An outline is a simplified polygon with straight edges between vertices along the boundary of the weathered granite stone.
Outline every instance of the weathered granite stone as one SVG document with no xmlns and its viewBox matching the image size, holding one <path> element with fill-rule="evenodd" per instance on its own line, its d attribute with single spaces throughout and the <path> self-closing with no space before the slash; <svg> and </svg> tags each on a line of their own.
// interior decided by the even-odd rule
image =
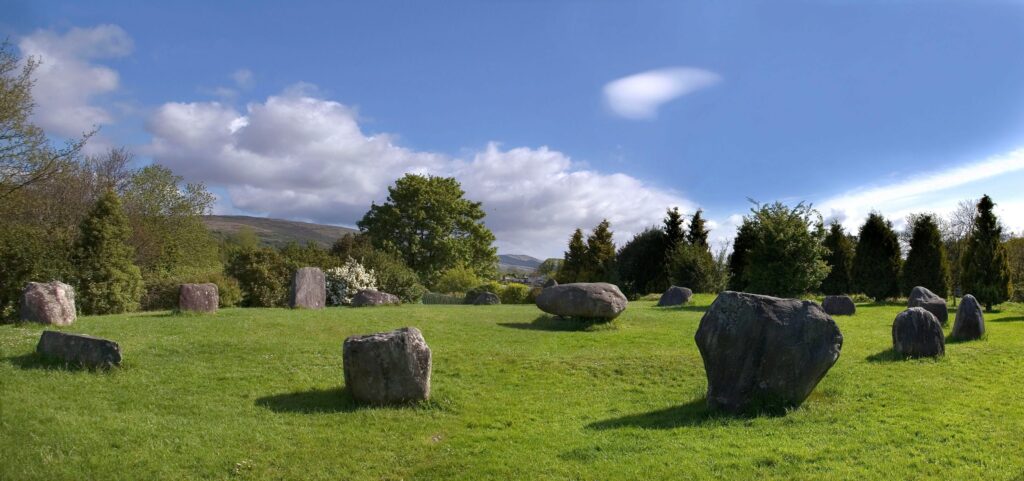
<svg viewBox="0 0 1024 481">
<path fill-rule="evenodd" d="M 893 348 L 896 353 L 905 357 L 935 357 L 943 355 L 945 341 L 941 324 L 932 313 L 921 307 L 911 307 L 897 315 L 894 321 L 892 329 Z"/>
<path fill-rule="evenodd" d="M 293 308 L 322 309 L 326 304 L 326 282 L 324 273 L 321 269 L 314 267 L 305 267 L 299 269 L 294 273 L 290 289 L 289 306 Z"/>
<path fill-rule="evenodd" d="M 501 304 L 500 299 L 497 295 L 491 292 L 480 292 L 475 298 L 472 303 L 474 305 L 496 305 Z"/>
<path fill-rule="evenodd" d="M 921 285 L 913 288 L 908 299 L 908 307 L 921 307 L 933 314 L 943 327 L 948 323 L 948 313 L 946 300 Z"/>
<path fill-rule="evenodd" d="M 375 290 L 365 289 L 357 292 L 351 302 L 351 307 L 361 307 L 387 305 L 395 305 L 400 304 L 400 299 L 395 295 Z"/>
<path fill-rule="evenodd" d="M 47 358 L 54 359 L 67 363 L 91 367 L 111 367 L 120 365 L 122 359 L 118 343 L 105 339 L 97 338 L 86 335 L 66 333 L 54 331 L 43 331 L 37 346 L 37 353 Z"/>
<path fill-rule="evenodd" d="M 856 312 L 856 306 L 852 298 L 846 295 L 827 295 L 822 302 L 822 306 L 826 313 L 833 316 L 838 315 L 854 315 Z"/>
<path fill-rule="evenodd" d="M 345 383 L 355 401 L 368 404 L 394 404 L 421 401 L 429 398 L 431 374 L 431 351 L 417 328 L 407 327 L 388 332 L 349 337 L 343 344 L 343 362 Z"/>
<path fill-rule="evenodd" d="M 181 284 L 179 288 L 179 302 L 178 307 L 180 311 L 210 313 L 215 313 L 219 305 L 219 294 L 218 287 L 215 283 L 189 284 Z"/>
<path fill-rule="evenodd" d="M 677 286 L 672 286 L 663 293 L 659 300 L 658 307 L 677 306 L 688 303 L 693 294 L 691 289 Z"/>
<path fill-rule="evenodd" d="M 973 295 L 968 294 L 963 297 L 958 308 L 951 334 L 951 338 L 959 340 L 973 340 L 980 339 L 985 333 L 985 327 L 984 318 L 981 305 Z"/>
<path fill-rule="evenodd" d="M 726 291 L 719 295 L 702 318 L 695 339 L 703 359 L 708 381 L 707 403 L 710 409 L 734 413 L 760 411 L 777 412 L 800 405 L 838 359 L 844 341 L 839 328 L 817 303 L 795 299 L 783 299 L 754 294 Z"/>
<path fill-rule="evenodd" d="M 542 311 L 561 317 L 608 321 L 613 319 L 622 313 L 627 305 L 627 299 L 615 285 L 607 283 L 571 283 L 557 285 L 543 289 L 536 299 L 536 304 Z"/>
<path fill-rule="evenodd" d="M 42 283 L 30 282 L 23 291 L 20 300 L 20 320 L 61 326 L 72 324 L 76 319 L 75 294 L 73 287 L 58 281 L 53 281 L 48 283 Z"/>
</svg>

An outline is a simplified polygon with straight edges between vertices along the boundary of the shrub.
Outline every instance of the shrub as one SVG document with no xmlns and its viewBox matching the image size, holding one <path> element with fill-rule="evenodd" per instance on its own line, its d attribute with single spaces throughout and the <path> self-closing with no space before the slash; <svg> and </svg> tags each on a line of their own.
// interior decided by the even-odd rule
<svg viewBox="0 0 1024 481">
<path fill-rule="evenodd" d="M 427 292 L 422 297 L 422 303 L 425 304 L 446 305 L 463 304 L 464 300 L 462 296 L 450 295 L 431 292 Z"/>
<path fill-rule="evenodd" d="M 716 271 L 715 259 L 705 246 L 698 244 L 679 243 L 670 254 L 668 265 L 669 276 L 673 285 L 688 287 L 695 292 L 710 292 L 715 289 Z"/>
<path fill-rule="evenodd" d="M 828 272 L 828 267 L 823 258 L 825 251 L 823 244 L 824 233 L 819 214 L 808 205 L 800 203 L 793 207 L 776 202 L 768 205 L 758 205 L 753 209 L 750 218 L 753 235 L 751 246 L 747 252 L 746 264 L 742 271 L 748 292 L 784 297 L 798 296 L 817 288 Z"/>
<path fill-rule="evenodd" d="M 144 277 L 145 290 L 141 302 L 142 310 L 165 310 L 177 308 L 180 285 L 186 283 L 215 283 L 218 288 L 220 307 L 233 307 L 238 305 L 242 297 L 241 289 L 237 280 L 220 272 L 204 272 L 192 274 L 168 275 L 151 274 Z"/>
<path fill-rule="evenodd" d="M 398 296 L 403 303 L 419 303 L 427 288 L 419 283 L 419 279 L 415 272 L 405 265 L 400 258 L 375 249 L 367 249 L 354 257 L 366 268 L 373 271 L 376 277 L 379 290 Z"/>
<path fill-rule="evenodd" d="M 325 272 L 327 292 L 327 303 L 334 306 L 351 304 L 352 298 L 362 289 L 377 289 L 377 280 L 373 271 L 367 269 L 350 257 L 342 267 L 330 268 Z"/>
<path fill-rule="evenodd" d="M 500 299 L 503 304 L 523 304 L 528 303 L 528 298 L 530 291 L 530 287 L 524 284 L 518 283 L 510 283 L 505 285 L 501 293 L 498 294 Z"/>
<path fill-rule="evenodd" d="M 289 286 L 291 273 L 284 259 L 276 250 L 269 248 L 246 248 L 234 252 L 226 268 L 226 273 L 238 280 L 242 293 L 242 304 L 248 307 L 273 307 L 285 305 Z"/>
<path fill-rule="evenodd" d="M 134 250 L 128 243 L 131 230 L 118 195 L 112 190 L 107 190 L 98 200 L 80 226 L 80 234 L 75 247 L 74 263 L 77 275 L 76 300 L 83 313 L 90 315 L 128 312 L 138 309 L 143 292 L 143 287 L 141 271 L 133 262 Z"/>
<path fill-rule="evenodd" d="M 899 243 L 896 235 L 893 231 L 891 223 L 877 213 L 871 213 L 860 229 L 851 270 L 855 288 L 877 301 L 882 301 L 888 298 L 895 297 L 899 294 L 898 280 L 902 262 Z"/>
<path fill-rule="evenodd" d="M 910 223 L 912 232 L 908 255 L 902 266 L 902 295 L 909 295 L 914 286 L 922 286 L 944 298 L 949 295 L 949 269 L 940 231 L 933 214 L 911 216 Z"/>
<path fill-rule="evenodd" d="M 525 303 L 530 304 L 534 304 L 538 295 L 539 295 L 544 288 L 538 287 L 531 287 L 527 295 Z"/>
<path fill-rule="evenodd" d="M 465 292 L 480 284 L 481 280 L 472 269 L 470 269 L 460 264 L 442 272 L 438 280 L 433 287 L 435 291 L 449 294 L 454 293 Z"/>
<path fill-rule="evenodd" d="M 488 292 L 498 295 L 500 300 L 503 290 L 504 292 L 504 286 L 500 283 L 496 281 L 490 281 L 486 283 L 471 289 L 467 290 L 464 299 L 464 304 L 472 304 L 481 293 Z"/>
</svg>

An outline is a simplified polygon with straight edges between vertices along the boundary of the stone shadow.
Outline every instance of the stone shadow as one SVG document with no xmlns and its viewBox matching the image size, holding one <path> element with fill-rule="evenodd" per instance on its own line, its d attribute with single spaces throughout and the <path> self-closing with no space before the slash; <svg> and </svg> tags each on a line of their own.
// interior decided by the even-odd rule
<svg viewBox="0 0 1024 481">
<path fill-rule="evenodd" d="M 740 418 L 744 416 L 733 416 L 712 411 L 707 406 L 705 397 L 701 396 L 684 404 L 650 412 L 629 415 L 596 422 L 587 425 L 587 429 L 604 430 L 631 427 L 646 429 L 671 429 L 689 426 L 696 426 L 712 421 Z"/>
<path fill-rule="evenodd" d="M 892 347 L 866 357 L 867 362 L 878 363 L 899 362 L 905 360 L 905 358 L 897 353 Z"/>
<path fill-rule="evenodd" d="M 1024 315 L 1020 316 L 1005 317 L 991 320 L 987 319 L 984 321 L 989 322 L 1017 322 L 1024 321 Z"/>
<path fill-rule="evenodd" d="M 554 331 L 592 331 L 607 326 L 614 325 L 610 322 L 598 322 L 587 320 L 575 319 L 546 315 L 541 315 L 531 322 L 507 323 L 498 323 L 499 326 L 516 329 L 527 330 Z"/>
<path fill-rule="evenodd" d="M 94 372 L 103 372 L 112 370 L 112 368 L 106 367 L 91 367 L 76 363 L 70 363 L 61 360 L 45 357 L 35 352 L 24 354 L 24 355 L 7 357 L 3 360 L 15 367 L 26 370 L 41 370 L 60 371 L 77 372 L 81 371 Z"/>
<path fill-rule="evenodd" d="M 256 405 L 270 410 L 277 413 L 303 413 L 308 414 L 323 413 L 351 412 L 362 408 L 353 398 L 346 388 L 317 389 L 280 394 L 262 397 L 255 401 Z"/>
<path fill-rule="evenodd" d="M 706 312 L 710 306 L 684 305 L 678 306 L 654 306 L 656 309 L 664 311 L 677 311 L 700 312 Z"/>
</svg>

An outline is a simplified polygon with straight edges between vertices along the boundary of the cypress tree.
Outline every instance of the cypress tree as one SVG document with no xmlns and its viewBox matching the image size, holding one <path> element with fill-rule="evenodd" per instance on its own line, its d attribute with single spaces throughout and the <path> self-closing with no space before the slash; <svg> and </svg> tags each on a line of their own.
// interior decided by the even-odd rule
<svg viewBox="0 0 1024 481">
<path fill-rule="evenodd" d="M 618 279 L 624 292 L 630 294 L 643 294 L 653 292 L 663 292 L 667 287 L 665 233 L 660 229 L 652 227 L 637 234 L 618 251 L 616 262 L 618 270 Z"/>
<path fill-rule="evenodd" d="M 1005 302 L 1009 296 L 1009 287 L 1008 264 L 1005 248 L 1001 241 L 1002 229 L 992 211 L 994 204 L 989 196 L 984 195 L 977 204 L 977 213 L 973 227 L 962 257 L 961 282 L 965 294 L 971 294 L 990 311 L 993 305 Z"/>
<path fill-rule="evenodd" d="M 687 234 L 687 240 L 691 245 L 702 246 L 706 249 L 708 248 L 708 236 L 709 230 L 705 228 L 705 221 L 702 216 L 702 210 L 698 209 L 692 217 Z"/>
<path fill-rule="evenodd" d="M 744 274 L 750 249 L 753 247 L 756 235 L 752 221 L 745 217 L 742 223 L 738 229 L 733 244 L 733 251 L 729 258 L 729 272 L 730 276 L 728 284 L 728 289 L 734 291 L 744 291 L 746 287 L 746 282 Z"/>
<path fill-rule="evenodd" d="M 949 269 L 941 235 L 934 216 L 928 214 L 912 217 L 912 236 L 910 242 L 908 256 L 903 266 L 902 279 L 903 283 L 902 288 L 904 295 L 908 295 L 915 286 L 922 286 L 943 297 L 949 296 Z"/>
<path fill-rule="evenodd" d="M 845 232 L 841 224 L 834 222 L 830 225 L 830 230 L 823 243 L 828 250 L 825 260 L 831 270 L 821 284 L 821 292 L 828 295 L 848 294 L 852 292 L 852 284 L 851 271 L 854 254 L 854 245 L 850 238 Z"/>
<path fill-rule="evenodd" d="M 872 212 L 860 230 L 853 260 L 852 271 L 854 286 L 860 291 L 877 301 L 881 301 L 899 295 L 899 278 L 901 262 L 899 241 L 892 229 L 892 225 L 879 214 Z"/>
<path fill-rule="evenodd" d="M 133 262 L 134 251 L 128 243 L 131 231 L 119 198 L 114 191 L 108 189 L 99 199 L 80 226 L 80 234 L 75 246 L 74 261 L 77 273 L 77 298 L 84 314 L 100 314 L 121 313 L 138 309 L 143 287 L 140 269 Z"/>
<path fill-rule="evenodd" d="M 598 225 L 587 239 L 587 250 L 585 264 L 590 275 L 587 281 L 596 282 L 594 281 L 611 282 L 615 280 L 615 268 L 614 264 L 616 251 L 609 221 L 605 219 Z"/>
<path fill-rule="evenodd" d="M 665 256 L 668 256 L 667 252 L 674 248 L 685 239 L 682 216 L 677 207 L 667 210 L 667 214 L 663 222 L 664 224 L 663 231 L 665 235 L 666 252 Z"/>
<path fill-rule="evenodd" d="M 568 245 L 568 249 L 564 254 L 564 261 L 557 275 L 557 281 L 561 283 L 566 283 L 577 282 L 586 276 L 584 269 L 584 265 L 587 254 L 587 248 L 584 242 L 582 232 L 578 227 L 572 235 Z"/>
</svg>

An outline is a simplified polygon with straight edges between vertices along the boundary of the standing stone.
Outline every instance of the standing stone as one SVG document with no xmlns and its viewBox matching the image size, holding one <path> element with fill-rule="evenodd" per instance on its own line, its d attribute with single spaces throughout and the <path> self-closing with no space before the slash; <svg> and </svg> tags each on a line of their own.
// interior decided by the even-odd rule
<svg viewBox="0 0 1024 481">
<path fill-rule="evenodd" d="M 892 329 L 893 348 L 896 353 L 905 357 L 936 357 L 944 354 L 944 339 L 942 326 L 933 314 L 921 307 L 911 307 L 899 314 L 895 319 Z"/>
<path fill-rule="evenodd" d="M 30 282 L 23 290 L 20 301 L 20 320 L 62 326 L 72 324 L 76 319 L 75 294 L 73 287 L 58 281 L 54 281 L 47 283 Z"/>
<path fill-rule="evenodd" d="M 54 331 L 44 331 L 41 336 L 36 349 L 37 353 L 44 357 L 61 361 L 67 363 L 90 367 L 99 367 L 106 368 L 120 365 L 122 359 L 118 344 L 112 341 L 86 335 L 66 333 Z"/>
<path fill-rule="evenodd" d="M 396 296 L 392 294 L 375 290 L 365 289 L 357 292 L 351 302 L 351 306 L 356 307 L 376 306 L 385 305 L 395 305 L 400 304 L 400 299 Z"/>
<path fill-rule="evenodd" d="M 536 299 L 536 304 L 542 311 L 562 317 L 609 321 L 620 315 L 626 308 L 628 301 L 616 285 L 606 283 L 571 283 L 557 285 L 543 289 Z"/>
<path fill-rule="evenodd" d="M 218 287 L 215 283 L 190 284 L 181 284 L 179 288 L 179 311 L 210 313 L 215 313 L 219 305 L 219 294 Z"/>
<path fill-rule="evenodd" d="M 913 307 L 921 307 L 933 314 L 943 327 L 948 321 L 947 301 L 926 288 L 921 286 L 917 286 L 912 289 L 908 301 L 908 308 Z"/>
<path fill-rule="evenodd" d="M 305 267 L 297 270 L 293 277 L 290 290 L 289 306 L 293 308 L 322 309 L 326 304 L 326 282 L 324 273 L 321 269 L 314 267 Z"/>
<path fill-rule="evenodd" d="M 734 413 L 761 411 L 775 412 L 800 405 L 838 359 L 844 341 L 839 328 L 829 315 L 815 302 L 728 291 L 719 295 L 702 318 L 695 339 L 703 360 L 708 381 L 707 404 L 710 409 Z"/>
<path fill-rule="evenodd" d="M 485 291 L 478 294 L 475 298 L 472 303 L 474 305 L 496 305 L 501 304 L 499 296 L 494 293 Z"/>
<path fill-rule="evenodd" d="M 348 337 L 343 344 L 343 362 L 345 383 L 355 401 L 370 404 L 394 404 L 420 401 L 428 399 L 430 394 L 431 362 L 431 352 L 420 331 L 413 326 L 388 332 Z"/>
<path fill-rule="evenodd" d="M 955 319 L 951 334 L 951 337 L 958 340 L 974 340 L 979 339 L 985 334 L 985 327 L 983 314 L 981 306 L 973 295 L 968 294 L 962 298 Z"/>
<path fill-rule="evenodd" d="M 826 313 L 833 316 L 838 315 L 854 315 L 856 312 L 856 306 L 852 298 L 846 295 L 827 295 L 822 302 L 822 306 Z"/>
<path fill-rule="evenodd" d="M 663 293 L 659 300 L 657 306 L 662 307 L 683 305 L 689 302 L 693 294 L 691 289 L 677 286 L 672 286 Z"/>
</svg>

